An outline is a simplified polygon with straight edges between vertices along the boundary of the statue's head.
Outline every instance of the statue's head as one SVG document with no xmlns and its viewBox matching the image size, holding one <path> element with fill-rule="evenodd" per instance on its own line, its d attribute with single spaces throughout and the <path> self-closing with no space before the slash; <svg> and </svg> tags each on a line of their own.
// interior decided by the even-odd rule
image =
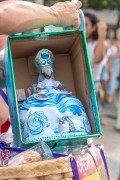
<svg viewBox="0 0 120 180">
<path fill-rule="evenodd" d="M 55 59 L 52 52 L 50 50 L 46 49 L 43 49 L 39 51 L 35 59 L 35 66 L 36 66 L 38 71 L 46 74 L 50 76 L 51 76 L 52 72 L 53 73 L 55 66 Z"/>
</svg>

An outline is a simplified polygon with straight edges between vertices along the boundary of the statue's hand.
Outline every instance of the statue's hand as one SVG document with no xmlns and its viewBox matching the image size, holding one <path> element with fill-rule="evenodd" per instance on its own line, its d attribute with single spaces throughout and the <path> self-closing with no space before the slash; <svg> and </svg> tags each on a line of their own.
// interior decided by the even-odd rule
<svg viewBox="0 0 120 180">
<path fill-rule="evenodd" d="M 41 90 L 38 86 L 35 91 L 35 94 L 40 92 L 40 90 Z"/>
</svg>

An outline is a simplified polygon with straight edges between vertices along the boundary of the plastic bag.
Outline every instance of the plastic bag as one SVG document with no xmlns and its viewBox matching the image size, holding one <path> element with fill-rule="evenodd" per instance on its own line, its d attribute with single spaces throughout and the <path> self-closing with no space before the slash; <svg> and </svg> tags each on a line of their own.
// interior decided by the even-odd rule
<svg viewBox="0 0 120 180">
<path fill-rule="evenodd" d="M 52 153 L 50 149 L 46 143 L 42 142 L 43 143 L 40 143 L 33 147 L 15 156 L 10 159 L 9 160 L 7 164 L 7 166 L 15 166 L 24 164 L 29 163 L 36 162 L 49 159 L 52 159 L 53 157 Z"/>
<path fill-rule="evenodd" d="M 8 162 L 9 159 L 16 155 L 16 153 L 18 153 L 15 149 L 17 148 L 11 148 L 6 142 L 2 141 L 0 141 L 0 166 L 5 166 Z"/>
</svg>

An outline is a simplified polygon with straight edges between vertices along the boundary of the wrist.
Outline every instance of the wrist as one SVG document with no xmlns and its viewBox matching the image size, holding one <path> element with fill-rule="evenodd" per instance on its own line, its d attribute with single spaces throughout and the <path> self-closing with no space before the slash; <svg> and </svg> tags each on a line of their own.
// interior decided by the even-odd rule
<svg viewBox="0 0 120 180">
<path fill-rule="evenodd" d="M 51 20 L 53 21 L 52 24 L 55 25 L 60 25 L 61 23 L 60 17 L 58 12 L 57 12 L 53 6 L 49 7 L 50 9 L 50 14 L 51 14 L 53 19 Z"/>
<path fill-rule="evenodd" d="M 104 41 L 105 43 L 104 39 L 98 38 L 98 44 L 103 47 L 105 46 L 105 44 Z"/>
<path fill-rule="evenodd" d="M 105 39 L 105 35 L 102 34 L 98 36 L 98 40 L 100 41 L 104 41 Z"/>
</svg>

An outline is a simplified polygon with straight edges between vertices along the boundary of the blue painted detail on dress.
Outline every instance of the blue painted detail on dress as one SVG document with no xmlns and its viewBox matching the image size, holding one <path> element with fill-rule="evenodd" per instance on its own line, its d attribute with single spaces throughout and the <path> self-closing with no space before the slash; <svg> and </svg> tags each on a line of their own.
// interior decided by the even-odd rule
<svg viewBox="0 0 120 180">
<path fill-rule="evenodd" d="M 90 125 L 87 119 L 86 120 L 86 116 L 85 119 L 83 116 L 83 122 L 85 129 L 85 130 L 89 135 L 89 133 L 91 130 Z"/>
<path fill-rule="evenodd" d="M 38 111 L 33 114 L 29 113 L 27 124 L 30 132 L 31 132 L 32 135 L 40 134 L 42 131 L 43 133 L 43 131 L 45 127 L 49 127 L 49 125 L 47 117 L 45 116 L 43 112 Z"/>
<path fill-rule="evenodd" d="M 35 94 L 32 95 L 26 99 L 20 108 L 20 116 L 22 124 L 24 124 L 24 134 L 26 133 L 30 135 L 24 136 L 26 141 L 28 141 L 34 137 L 34 141 L 37 141 L 38 137 L 42 139 L 46 137 L 49 137 L 49 139 L 53 137 L 58 137 L 58 138 L 62 136 L 65 137 L 69 137 L 70 135 L 74 136 L 79 135 L 91 134 L 91 130 L 88 119 L 83 106 L 81 102 L 76 97 L 71 94 L 63 93 L 59 92 L 61 94 L 55 94 L 55 91 L 52 89 L 53 90 L 49 90 L 48 94 L 44 94 L 48 97 L 45 100 L 41 98 L 38 98 L 40 96 L 41 97 L 41 94 Z M 66 122 L 68 121 L 68 123 L 64 123 L 63 123 L 61 127 L 60 126 L 62 117 L 63 118 L 67 118 Z M 65 127 L 65 124 L 68 124 L 68 127 Z M 67 130 L 64 129 L 66 128 Z"/>
<path fill-rule="evenodd" d="M 69 132 L 76 132 L 76 127 L 75 129 L 74 124 L 71 119 L 67 116 L 64 117 L 63 116 L 60 120 L 59 118 L 59 123 L 60 125 L 64 124 L 68 124 L 69 126 Z"/>
<path fill-rule="evenodd" d="M 60 138 L 66 138 L 83 135 L 90 134 L 91 134 L 91 130 L 88 118 L 87 117 L 85 110 L 80 100 L 75 97 L 72 93 L 65 90 L 62 85 L 59 81 L 55 81 L 53 76 L 53 72 L 55 64 L 53 53 L 48 50 L 44 49 L 39 51 L 37 55 L 35 60 L 35 64 L 37 67 L 40 74 L 36 88 L 36 92 L 25 100 L 23 104 L 21 105 L 20 110 L 20 118 L 23 129 L 23 136 L 26 143 L 30 142 L 34 142 L 38 140 L 44 140 L 48 139 L 51 140 Z M 47 54 L 48 52 L 49 56 Z M 42 73 L 42 78 L 41 76 Z"/>
</svg>

